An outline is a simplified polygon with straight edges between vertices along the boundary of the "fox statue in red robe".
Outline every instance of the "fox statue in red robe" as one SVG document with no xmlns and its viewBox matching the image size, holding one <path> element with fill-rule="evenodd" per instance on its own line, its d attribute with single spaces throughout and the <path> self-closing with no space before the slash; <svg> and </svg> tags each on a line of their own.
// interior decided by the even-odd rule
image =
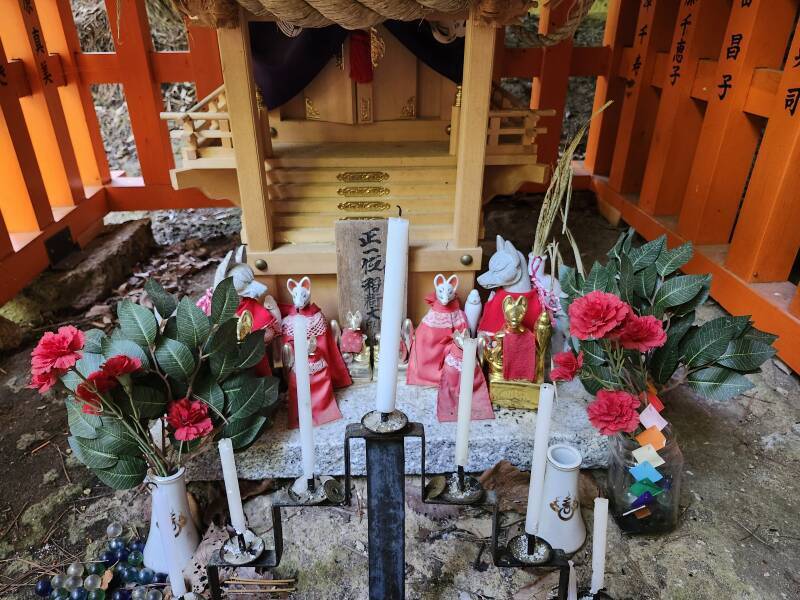
<svg viewBox="0 0 800 600">
<path fill-rule="evenodd" d="M 284 356 L 288 356 L 287 375 L 289 391 L 288 414 L 288 424 L 291 429 L 299 426 L 297 402 L 296 378 L 293 363 L 303 357 L 293 357 L 294 337 L 293 318 L 298 315 L 306 316 L 309 345 L 309 355 L 306 359 L 309 364 L 313 425 L 319 425 L 340 419 L 342 416 L 335 399 L 334 390 L 351 385 L 352 381 L 343 357 L 324 315 L 318 306 L 310 302 L 311 284 L 309 277 L 303 277 L 299 282 L 288 278 L 287 286 L 292 298 L 292 306 L 287 308 L 282 320 L 282 337 Z"/>
<path fill-rule="evenodd" d="M 414 337 L 410 348 L 407 373 L 407 385 L 438 386 L 441 378 L 444 360 L 452 341 L 453 332 L 467 329 L 467 319 L 456 296 L 459 279 L 455 274 L 446 279 L 441 273 L 434 277 L 435 292 L 426 297 L 426 301 L 431 307 L 414 332 Z"/>
</svg>

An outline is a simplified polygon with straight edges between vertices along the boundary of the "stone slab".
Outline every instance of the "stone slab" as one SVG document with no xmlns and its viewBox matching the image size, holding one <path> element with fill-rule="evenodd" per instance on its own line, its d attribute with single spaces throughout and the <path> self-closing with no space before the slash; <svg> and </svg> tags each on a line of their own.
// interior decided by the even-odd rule
<svg viewBox="0 0 800 600">
<path fill-rule="evenodd" d="M 505 459 L 522 469 L 530 469 L 537 412 L 495 408 L 495 420 L 475 421 L 471 425 L 469 472 L 480 472 Z M 588 421 L 585 407 L 590 398 L 578 381 L 558 386 L 558 397 L 554 409 L 550 443 L 565 443 L 577 447 L 583 456 L 582 468 L 607 467 L 607 439 L 598 434 Z M 244 479 L 283 478 L 297 477 L 302 472 L 299 430 L 287 430 L 285 410 L 280 410 L 275 423 L 250 449 L 236 457 L 240 477 Z M 429 473 L 446 473 L 454 470 L 456 423 L 439 423 L 436 418 L 436 388 L 412 386 L 399 383 L 397 395 L 397 407 L 408 415 L 410 421 L 420 422 L 425 426 L 426 448 L 426 467 Z M 375 383 L 356 385 L 336 392 L 343 419 L 315 428 L 317 474 L 340 475 L 344 474 L 344 430 L 348 423 L 359 422 L 362 416 L 375 408 Z M 187 465 L 191 479 L 221 479 L 221 471 L 216 453 L 206 452 Z M 407 440 L 406 445 L 406 472 L 411 475 L 420 473 L 420 445 L 418 440 Z M 351 458 L 353 474 L 364 474 L 365 457 L 363 440 L 352 440 Z"/>
</svg>

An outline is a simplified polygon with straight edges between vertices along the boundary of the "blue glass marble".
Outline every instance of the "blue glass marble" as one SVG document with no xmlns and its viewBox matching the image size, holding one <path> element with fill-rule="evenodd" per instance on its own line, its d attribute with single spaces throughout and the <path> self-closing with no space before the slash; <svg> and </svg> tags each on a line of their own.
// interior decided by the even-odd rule
<svg viewBox="0 0 800 600">
<path fill-rule="evenodd" d="M 90 562 L 86 564 L 86 569 L 87 575 L 98 575 L 102 576 L 106 569 L 106 565 L 101 555 L 101 562 Z M 114 559 L 113 555 L 108 550 L 109 558 Z"/>
<path fill-rule="evenodd" d="M 86 600 L 88 593 L 83 587 L 73 589 L 70 593 L 70 600 Z"/>
<path fill-rule="evenodd" d="M 139 570 L 136 566 L 129 565 L 125 572 L 125 576 L 124 577 L 126 582 L 138 582 Z"/>
<path fill-rule="evenodd" d="M 161 584 L 166 583 L 168 576 L 166 573 L 161 573 L 157 572 L 154 577 L 154 583 L 157 583 Z"/>
<path fill-rule="evenodd" d="M 70 594 L 65 588 L 57 588 L 52 590 L 49 596 L 51 600 L 69 600 Z"/>
<path fill-rule="evenodd" d="M 105 590 L 100 589 L 92 590 L 88 592 L 87 596 L 87 600 L 105 600 L 106 594 Z"/>
<path fill-rule="evenodd" d="M 138 538 L 133 538 L 128 545 L 128 549 L 132 552 L 134 551 L 143 552 L 145 545 L 145 541 Z"/>
<path fill-rule="evenodd" d="M 147 585 L 153 583 L 155 578 L 155 574 L 153 570 L 148 568 L 144 568 L 139 571 L 138 582 L 143 585 Z"/>
<path fill-rule="evenodd" d="M 129 556 L 129 551 L 124 547 L 121 548 L 115 551 L 115 556 L 118 561 L 123 562 L 127 561 Z"/>
<path fill-rule="evenodd" d="M 112 538 L 108 543 L 108 547 L 111 551 L 115 552 L 126 547 L 126 543 L 124 539 L 120 537 Z"/>
<path fill-rule="evenodd" d="M 104 563 L 106 567 L 111 567 L 116 561 L 116 557 L 113 551 L 107 550 L 102 552 L 99 558 Z"/>
<path fill-rule="evenodd" d="M 131 600 L 131 594 L 130 590 L 124 589 L 119 589 L 114 591 L 111 597 L 111 600 Z"/>
<path fill-rule="evenodd" d="M 46 597 L 50 594 L 52 590 L 52 586 L 49 577 L 46 576 L 41 578 L 36 582 L 34 590 L 36 595 L 42 597 Z"/>
</svg>

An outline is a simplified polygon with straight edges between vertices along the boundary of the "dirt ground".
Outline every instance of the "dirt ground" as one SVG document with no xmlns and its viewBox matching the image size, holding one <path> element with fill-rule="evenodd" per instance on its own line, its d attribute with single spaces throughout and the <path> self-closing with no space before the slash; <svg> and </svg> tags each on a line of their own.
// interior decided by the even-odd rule
<svg viewBox="0 0 800 600">
<path fill-rule="evenodd" d="M 751 377 L 757 387 L 724 405 L 703 400 L 681 387 L 667 396 L 668 417 L 677 430 L 685 460 L 680 526 L 672 534 L 654 537 L 624 537 L 614 525 L 610 525 L 607 585 L 617 600 L 771 600 L 800 598 L 800 526 L 797 521 L 800 448 L 800 387 L 797 378 L 777 360 L 766 363 L 763 373 Z M 146 534 L 149 500 L 143 488 L 112 494 L 70 455 L 66 442 L 67 425 L 62 399 L 53 394 L 43 397 L 26 388 L 29 346 L 0 359 L 0 453 L 7 463 L 0 494 L 0 598 L 31 598 L 30 583 L 37 575 L 95 555 L 110 520 L 122 520 Z M 408 478 L 407 561 L 408 598 L 425 599 L 543 599 L 555 576 L 524 570 L 495 568 L 487 553 L 490 516 L 479 510 L 434 509 L 419 502 L 417 478 Z M 305 600 L 366 599 L 366 515 L 357 501 L 350 507 L 328 510 L 301 509 L 285 515 L 286 555 L 275 576 L 298 577 L 298 592 L 291 597 Z M 209 284 L 215 266 L 208 257 L 221 257 L 236 239 L 210 239 L 231 213 L 192 212 L 163 214 L 154 221 L 155 237 L 175 245 L 161 247 L 133 272 L 158 272 L 184 293 L 197 294 Z M 487 207 L 485 218 L 487 241 L 501 231 L 523 247 L 530 243 L 539 203 L 535 197 L 500 198 Z M 587 264 L 604 253 L 618 234 L 594 210 L 591 193 L 576 195 L 571 221 Z M 223 494 L 219 483 L 195 482 L 189 485 L 206 517 L 220 511 Z M 252 497 L 247 504 L 249 519 L 259 533 L 269 532 L 269 493 Z M 591 497 L 604 479 L 604 471 L 586 472 L 583 484 L 583 517 L 591 524 Z M 590 541 L 574 556 L 581 582 L 589 581 Z M 704 319 L 718 315 L 721 309 L 711 302 L 702 309 Z M 209 252 L 186 267 L 187 256 L 197 255 L 199 246 L 208 246 Z M 140 283 L 134 275 L 122 291 L 130 293 Z M 59 315 L 55 320 L 83 319 L 85 315 Z M 362 499 L 364 480 L 356 481 Z M 168 275 L 178 269 L 186 276 Z"/>
</svg>

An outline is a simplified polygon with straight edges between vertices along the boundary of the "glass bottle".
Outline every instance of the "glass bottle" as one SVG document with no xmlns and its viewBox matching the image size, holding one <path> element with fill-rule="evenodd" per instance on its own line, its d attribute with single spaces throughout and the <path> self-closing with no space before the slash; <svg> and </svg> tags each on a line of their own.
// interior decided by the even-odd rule
<svg viewBox="0 0 800 600">
<path fill-rule="evenodd" d="M 677 526 L 684 459 L 674 432 L 668 427 L 662 431 L 666 438 L 666 444 L 658 453 L 665 462 L 656 468 L 663 478 L 655 483 L 652 502 L 646 505 L 651 514 L 642 518 L 631 512 L 637 496 L 631 492 L 631 487 L 637 482 L 629 469 L 637 464 L 632 452 L 640 446 L 635 440 L 624 434 L 610 435 L 609 442 L 608 495 L 610 510 L 618 525 L 625 532 L 631 534 L 653 534 L 670 532 Z"/>
</svg>

